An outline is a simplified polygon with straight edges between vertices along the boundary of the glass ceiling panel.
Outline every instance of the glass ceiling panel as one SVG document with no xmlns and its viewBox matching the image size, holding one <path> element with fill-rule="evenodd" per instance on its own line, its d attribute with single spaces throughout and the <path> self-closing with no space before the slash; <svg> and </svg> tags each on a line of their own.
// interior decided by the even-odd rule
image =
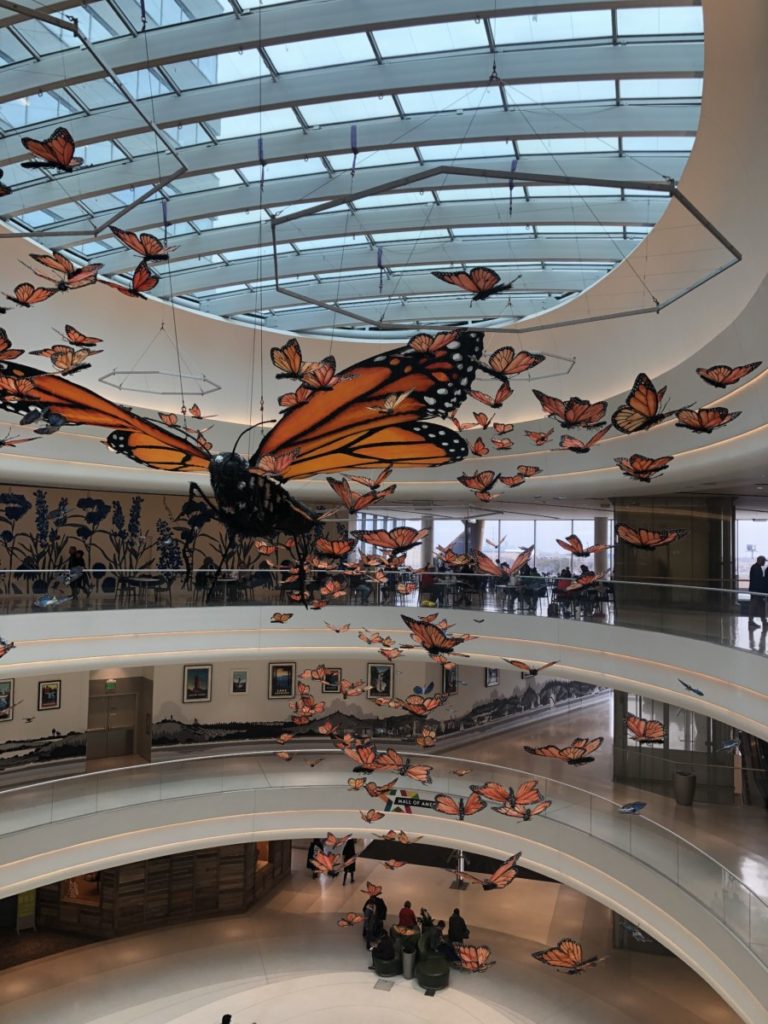
<svg viewBox="0 0 768 1024">
<path fill-rule="evenodd" d="M 377 97 L 363 97 L 356 99 L 311 104 L 300 107 L 300 112 L 310 127 L 343 122 L 356 122 L 398 115 L 398 110 L 391 96 L 381 96 Z"/>
<path fill-rule="evenodd" d="M 299 127 L 299 121 L 291 108 L 282 108 L 277 110 L 262 110 L 251 113 L 222 118 L 216 121 L 205 122 L 216 137 L 223 139 L 254 135 L 266 135 L 270 133 Z"/>
<path fill-rule="evenodd" d="M 282 46 L 270 46 L 265 48 L 267 55 L 274 65 L 279 74 L 316 68 L 373 60 L 375 56 L 367 37 L 364 33 L 353 33 L 333 38 L 321 38 L 301 41 Z"/>
<path fill-rule="evenodd" d="M 488 47 L 488 39 L 482 23 L 469 20 L 460 22 L 426 25 L 384 30 L 378 30 L 373 33 L 378 49 L 384 58 L 445 51 L 453 52 L 460 49 L 471 48 Z"/>
<path fill-rule="evenodd" d="M 657 194 L 647 196 L 648 224 L 624 226 L 618 211 L 615 223 L 596 223 L 590 203 L 617 200 L 616 189 L 548 184 L 513 187 L 514 219 L 530 198 L 530 224 L 505 224 L 510 192 L 505 182 L 464 178 L 418 182 L 407 191 L 367 195 L 351 204 L 344 192 L 415 173 L 426 162 L 453 162 L 509 168 L 512 158 L 581 175 L 591 162 L 608 177 L 621 177 L 620 160 L 644 164 L 643 177 L 654 176 L 654 162 L 679 177 L 694 135 L 664 135 L 667 119 L 653 113 L 675 104 L 688 115 L 700 105 L 701 75 L 662 78 L 654 71 L 656 47 L 703 32 L 700 6 L 620 8 L 613 22 L 610 9 L 585 10 L 575 1 L 563 0 L 557 13 L 443 22 L 437 10 L 429 23 L 295 41 L 271 41 L 264 58 L 258 48 L 195 57 L 191 52 L 156 69 L 137 66 L 119 79 L 149 111 L 153 98 L 164 96 L 162 129 L 195 170 L 162 188 L 171 222 L 166 232 L 179 243 L 171 267 L 192 281 L 202 269 L 209 287 L 190 296 L 243 296 L 246 307 L 258 308 L 261 289 L 274 288 L 269 215 L 303 211 L 328 194 L 341 197 L 323 228 L 299 219 L 299 232 L 342 231 L 341 235 L 278 245 L 303 276 L 289 279 L 308 287 L 320 277 L 323 282 L 339 281 L 339 301 L 350 306 L 343 289 L 356 279 L 369 283 L 376 306 L 376 246 L 397 276 L 418 273 L 426 303 L 445 302 L 446 316 L 467 308 L 460 296 L 451 295 L 429 273 L 442 249 L 457 266 L 487 238 L 510 241 L 509 259 L 496 259 L 494 265 L 511 273 L 543 264 L 510 259 L 517 239 L 568 237 L 561 259 L 546 268 L 594 276 L 619 261 L 628 246 L 644 238 L 664 205 Z M 21 185 L 46 183 L 40 194 L 55 205 L 14 217 L 12 223 L 31 231 L 70 222 L 79 231 L 90 216 L 98 224 L 146 193 L 148 184 L 131 184 L 131 160 L 146 178 L 147 157 L 167 150 L 151 130 L 121 134 L 121 119 L 134 130 L 138 122 L 107 73 L 100 79 L 38 93 L 31 75 L 29 95 L 0 104 L 0 132 L 45 136 L 64 118 L 74 137 L 94 139 L 78 149 L 88 165 L 83 177 L 22 170 L 18 161 L 5 167 L 3 181 L 22 193 Z M 640 58 L 632 79 L 578 77 L 566 82 L 523 82 L 509 87 L 489 82 L 493 45 L 530 49 L 549 62 L 548 49 L 614 44 L 613 27 L 623 41 L 641 39 Z M 32 71 L 36 58 L 80 46 L 69 32 L 31 20 L 0 30 L 0 65 L 24 61 Z M 68 9 L 94 43 L 135 34 L 141 44 L 141 0 L 80 0 L 82 6 Z M 149 30 L 204 19 L 212 34 L 234 8 L 228 0 L 144 0 Z M 422 65 L 426 84 L 434 68 L 449 68 L 454 53 L 477 52 L 482 74 L 469 86 L 396 91 L 398 64 Z M 383 61 L 393 73 L 391 89 L 378 96 L 349 96 L 330 103 L 310 86 L 319 77 L 346 85 L 348 65 Z M 180 124 L 173 121 L 173 93 L 182 92 L 187 120 L 194 90 L 235 82 L 216 94 L 234 97 L 228 114 L 224 102 L 220 117 Z M 618 105 L 642 107 L 649 135 L 622 133 L 619 108 L 615 136 L 594 135 L 594 114 Z M 288 27 L 306 10 L 326 11 L 322 0 L 238 0 L 257 20 L 259 8 L 283 6 Z M 594 263 L 567 257 L 578 237 L 614 239 L 616 255 Z M 300 96 L 308 102 L 273 110 L 259 109 L 259 86 L 272 90 L 275 71 L 289 96 Z M 86 258 L 125 252 L 112 240 L 84 241 L 71 251 Z M 417 228 L 437 212 L 441 225 L 468 222 L 467 202 L 480 209 L 480 226 Z M 507 104 L 517 124 L 529 122 L 521 137 L 512 138 L 506 117 L 478 114 Z M 249 285 L 227 283 L 226 264 L 249 260 Z M 147 228 L 159 234 L 160 196 L 148 200 Z M 365 217 L 400 229 L 357 235 Z M 121 166 L 111 188 L 108 175 L 87 172 L 113 162 Z M 89 123 L 99 128 L 78 133 L 78 117 L 104 110 Z M 538 225 L 535 217 L 554 208 L 561 223 Z M 128 214 L 124 226 L 141 229 L 141 205 Z M 540 112 L 547 112 L 547 137 L 535 137 Z M 431 119 L 443 112 L 457 112 L 438 121 L 440 134 L 432 134 Z M 267 209 L 245 205 L 263 202 L 258 185 L 265 179 Z M 80 180 L 97 193 L 78 201 Z M 226 142 L 227 163 L 216 153 L 217 142 Z M 279 305 L 281 319 L 290 327 L 290 309 Z M 204 247 L 217 251 L 198 257 L 187 253 Z M 342 145 L 345 151 L 327 156 L 324 151 Z M 262 138 L 264 166 L 254 140 Z M 188 219 L 173 222 L 175 208 Z M 354 125 L 359 152 L 352 153 Z M 425 17 L 415 1 L 414 18 Z M 199 235 L 216 233 L 201 244 Z"/>
<path fill-rule="evenodd" d="M 265 181 L 272 181 L 319 174 L 325 175 L 326 179 L 331 177 L 321 158 L 308 158 L 301 160 L 292 160 L 276 162 L 267 162 L 264 168 Z M 262 170 L 261 164 L 253 166 L 240 168 L 241 172 L 251 181 L 260 181 Z"/>
<path fill-rule="evenodd" d="M 617 10 L 617 25 L 619 35 L 667 35 L 679 33 L 692 33 L 699 34 L 703 32 L 703 12 L 701 7 L 682 6 L 676 7 L 652 8 Z"/>
<path fill-rule="evenodd" d="M 478 108 L 503 107 L 500 91 L 496 86 L 484 86 L 480 88 L 458 90 L 448 89 L 444 90 L 397 94 L 400 104 L 406 114 L 412 114 L 453 110 L 463 110 L 470 111 Z"/>
<path fill-rule="evenodd" d="M 612 39 L 612 27 L 610 10 L 563 13 L 549 13 L 496 18 L 490 20 L 495 42 L 499 45 L 548 42 L 553 41 L 603 37 L 608 39 Z"/>
<path fill-rule="evenodd" d="M 534 83 L 527 83 L 521 86 L 504 85 L 508 104 L 512 106 L 527 106 L 531 104 L 557 104 L 609 100 L 615 100 L 615 82 L 612 78 L 601 80 Z M 567 117 L 578 121 L 578 110 L 568 112 Z"/>
<path fill-rule="evenodd" d="M 618 139 L 609 137 L 596 137 L 580 138 L 544 139 L 521 139 L 518 143 L 520 155 L 582 153 L 596 152 L 601 153 L 614 152 L 618 150 Z"/>
<path fill-rule="evenodd" d="M 218 83 L 223 83 L 261 77 L 267 75 L 268 71 L 257 48 L 246 49 L 246 50 L 219 55 L 215 57 L 215 68 L 211 80 Z"/>
<path fill-rule="evenodd" d="M 618 82 L 621 99 L 649 98 L 654 99 L 694 97 L 701 98 L 704 80 L 700 77 L 689 78 L 635 79 L 623 79 Z"/>
<path fill-rule="evenodd" d="M 381 166 L 386 165 L 402 165 L 416 161 L 416 154 L 414 148 L 392 148 L 375 151 L 368 151 L 359 153 L 356 162 L 356 168 Z M 334 171 L 350 170 L 353 165 L 354 158 L 352 152 L 348 153 L 338 153 L 329 155 L 327 159 Z M 407 169 L 398 166 L 394 172 L 394 176 L 406 173 Z"/>
</svg>

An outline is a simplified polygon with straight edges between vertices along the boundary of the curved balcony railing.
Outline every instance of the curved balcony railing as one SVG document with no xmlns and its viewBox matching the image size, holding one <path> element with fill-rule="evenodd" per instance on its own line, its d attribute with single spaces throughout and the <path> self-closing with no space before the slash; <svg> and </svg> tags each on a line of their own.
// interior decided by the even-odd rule
<svg viewBox="0 0 768 1024">
<path fill-rule="evenodd" d="M 547 820 L 570 827 L 622 851 L 675 884 L 718 918 L 763 965 L 768 966 L 768 903 L 729 868 L 671 830 L 640 815 L 622 814 L 617 803 L 580 787 L 500 765 L 419 752 L 417 761 L 431 764 L 432 778 L 428 788 L 403 779 L 398 782 L 428 802 L 438 793 L 460 796 L 455 769 L 468 768 L 477 784 L 492 779 L 507 787 L 516 787 L 526 780 L 537 778 L 543 795 L 552 805 L 543 815 L 526 824 L 494 813 L 490 805 L 469 820 L 509 834 L 512 845 L 530 834 L 540 843 Z M 14 833 L 102 811 L 214 793 L 334 786 L 344 789 L 353 766 L 340 752 L 325 748 L 301 748 L 290 762 L 276 760 L 274 750 L 255 753 L 222 754 L 101 771 L 80 777 L 43 782 L 0 791 L 0 820 L 6 841 Z M 400 818 L 398 823 L 418 832 L 418 815 L 438 815 L 434 809 L 420 804 L 409 819 Z M 350 805 L 361 810 L 376 803 L 362 790 L 349 793 Z M 467 796 L 467 786 L 462 786 L 461 795 Z M 309 767 L 308 758 L 319 763 Z"/>
<path fill-rule="evenodd" d="M 744 590 L 613 579 L 571 591 L 559 586 L 557 577 L 519 575 L 506 582 L 485 574 L 459 573 L 431 573 L 427 583 L 420 573 L 411 571 L 389 572 L 383 582 L 364 576 L 347 576 L 342 569 L 307 574 L 308 601 L 327 600 L 329 609 L 351 604 L 378 606 L 425 606 L 431 602 L 442 608 L 462 608 L 534 616 L 556 613 L 560 617 L 661 632 L 765 654 L 768 632 L 761 627 L 764 605 L 757 601 L 754 629 L 749 626 L 750 594 Z M 67 571 L 0 570 L 0 610 L 2 614 L 136 608 L 140 607 L 247 604 L 297 606 L 291 595 L 299 590 L 295 578 L 283 571 L 248 569 L 221 572 L 203 569 L 190 572 L 169 569 L 119 570 L 93 570 L 74 580 Z M 333 579 L 339 582 L 344 593 L 332 598 L 322 591 Z"/>
</svg>

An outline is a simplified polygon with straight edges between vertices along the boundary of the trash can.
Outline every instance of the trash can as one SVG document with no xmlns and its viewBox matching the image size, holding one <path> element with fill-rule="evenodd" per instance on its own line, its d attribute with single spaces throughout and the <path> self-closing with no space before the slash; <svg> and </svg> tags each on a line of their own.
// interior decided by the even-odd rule
<svg viewBox="0 0 768 1024">
<path fill-rule="evenodd" d="M 676 803 L 681 806 L 690 806 L 693 804 L 696 787 L 697 777 L 693 772 L 675 771 L 673 778 L 673 790 Z"/>
<path fill-rule="evenodd" d="M 413 979 L 414 975 L 414 970 L 416 955 L 416 951 L 403 949 L 402 956 L 402 967 L 403 977 L 406 979 Z"/>
</svg>

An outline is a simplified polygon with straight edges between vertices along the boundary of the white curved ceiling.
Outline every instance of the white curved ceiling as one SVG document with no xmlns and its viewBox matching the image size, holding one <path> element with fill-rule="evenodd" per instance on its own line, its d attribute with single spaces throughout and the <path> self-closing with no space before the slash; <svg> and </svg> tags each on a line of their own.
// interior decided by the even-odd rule
<svg viewBox="0 0 768 1024">
<path fill-rule="evenodd" d="M 768 138 L 753 127 L 761 122 L 768 90 L 768 72 L 759 42 L 768 30 L 768 9 L 758 0 L 743 0 L 736 20 L 721 4 L 706 2 L 705 92 L 696 144 L 680 184 L 684 192 L 744 254 L 743 262 L 656 315 L 551 329 L 560 312 L 539 317 L 540 334 L 490 336 L 488 348 L 506 342 L 577 358 L 570 375 L 545 382 L 545 390 L 564 398 L 575 393 L 594 400 L 623 395 L 640 369 L 669 385 L 675 405 L 723 398 L 696 385 L 695 366 L 763 358 L 761 328 L 768 299 L 760 288 L 768 258 L 768 212 L 761 200 Z M 113 367 L 176 370 L 175 338 L 188 367 L 221 383 L 222 391 L 206 399 L 204 411 L 218 416 L 210 436 L 216 449 L 230 448 L 236 425 L 255 421 L 263 397 L 265 416 L 274 416 L 281 382 L 274 383 L 267 350 L 286 338 L 267 329 L 218 320 L 152 300 L 146 303 L 120 298 L 104 287 L 64 295 L 31 311 L 14 309 L 4 322 L 15 345 L 49 344 L 66 321 L 105 338 L 105 355 L 76 379 L 117 400 L 150 409 L 173 409 L 178 399 L 115 391 L 97 380 Z M 670 472 L 652 485 L 654 493 L 687 489 L 746 488 L 762 474 L 763 381 L 759 378 L 733 403 L 744 415 L 715 441 L 662 426 L 636 438 L 609 438 L 589 456 L 534 449 L 523 439 L 523 428 L 549 428 L 528 388 L 521 383 L 503 416 L 517 423 L 514 452 L 495 454 L 488 466 L 510 473 L 519 462 L 539 461 L 545 471 L 502 504 L 565 497 L 606 497 L 648 489 L 620 477 L 612 458 L 633 453 L 682 455 Z M 6 478 L 18 481 L 89 482 L 118 488 L 185 489 L 189 480 L 138 468 L 105 451 L 94 431 L 71 428 L 22 450 L 2 453 Z M 508 223 L 500 234 L 461 237 L 469 265 L 488 253 L 494 266 L 502 266 L 505 245 L 528 267 L 521 282 L 534 284 L 544 273 L 552 284 L 604 262 L 617 242 L 627 253 L 634 240 L 578 232 L 509 234 Z M 190 216 L 196 207 L 211 216 L 220 200 L 226 221 L 186 235 L 195 266 L 172 272 L 174 281 L 187 275 L 197 289 L 209 278 L 206 232 L 252 234 L 259 225 L 241 224 L 244 193 L 259 197 L 259 185 L 238 183 L 172 197 L 168 204 Z M 680 209 L 673 203 L 634 253 L 633 266 L 653 264 L 663 278 L 707 268 L 708 257 L 691 240 Z M 312 247 L 284 254 L 295 274 L 338 270 L 337 258 L 343 250 L 346 269 L 375 271 L 376 251 L 363 243 Z M 417 507 L 447 500 L 446 483 L 458 473 L 451 467 L 428 474 L 401 472 L 400 498 Z M 611 306 L 631 275 L 626 263 L 567 305 L 569 316 Z M 393 344 L 318 338 L 302 340 L 307 358 L 317 359 L 333 351 L 343 367 Z M 71 50 L 27 65 L 27 87 L 42 74 L 85 76 L 80 51 Z M 620 162 L 625 177 L 637 161 L 611 151 L 568 155 L 573 173 L 607 173 Z M 23 276 L 15 262 L 31 249 L 31 239 L 2 240 L 3 279 L 9 284 Z M 470 223 L 478 206 L 508 214 L 508 199 L 478 199 L 475 191 L 450 203 Z M 525 207 L 554 218 L 563 197 L 532 196 L 513 200 L 513 216 L 523 221 Z M 676 117 L 686 103 L 603 105 L 605 117 L 641 116 L 653 106 L 665 106 L 665 116 Z M 76 200 L 79 182 L 107 175 L 94 149 L 93 166 L 72 176 L 62 175 L 49 187 L 68 188 Z M 415 286 L 443 256 L 446 239 L 419 239 L 426 272 L 409 271 Z M 365 158 L 360 130 L 356 184 L 379 181 L 390 168 Z M 301 173 L 274 179 L 267 173 L 264 195 L 274 186 L 289 205 L 299 198 Z M 649 4 L 574 3 L 546 5 L 558 9 L 622 7 L 622 16 L 647 17 Z M 440 7 L 449 20 L 468 10 L 467 3 L 426 2 L 417 9 L 427 22 Z M 103 44 L 126 47 L 125 68 L 140 62 L 137 47 L 159 37 L 150 34 Z M 19 157 L 18 137 L 30 129 L 19 127 L 0 146 L 7 173 Z M 160 205 L 148 201 L 118 220 L 121 225 L 154 227 L 143 218 Z M 540 155 L 521 158 L 518 166 L 550 171 L 561 156 Z M 625 219 L 638 197 L 589 196 L 589 204 L 622 205 Z M 331 197 L 344 180 L 318 169 L 309 175 Z M 23 82 L 19 66 L 0 70 L 0 85 L 11 92 Z M 327 498 L 324 481 L 292 485 L 301 496 Z M 227 286 L 216 302 L 237 288 L 232 264 L 216 266 Z M 674 176 L 674 154 L 655 152 L 654 165 Z M 452 496 L 467 514 L 478 508 L 456 484 Z M 115 274 L 127 264 L 117 251 L 103 258 Z M 308 147 L 327 129 L 295 132 Z M 374 4 L 352 4 L 353 18 L 370 16 Z M 406 258 L 413 242 L 407 238 L 390 244 Z M 177 27 L 178 32 L 200 40 L 197 23 Z M 531 5 L 498 2 L 498 11 L 531 9 Z M 665 40 L 643 42 L 644 59 Z M 89 223 L 78 206 L 69 225 Z M 391 216 L 401 218 L 410 207 L 394 203 Z M 223 143 L 201 147 L 215 160 Z M 341 6 L 338 1 L 322 5 L 327 18 Z M 70 233 L 50 238 L 68 244 L 78 240 Z M 492 18 L 492 4 L 470 4 Z M 573 41 L 567 49 L 590 50 L 591 44 Z M 384 216 L 374 208 L 364 208 L 365 219 Z M 476 117 L 496 117 L 498 112 L 481 109 Z M 259 267 L 257 256 L 245 254 L 251 268 Z M 502 166 L 507 158 L 493 157 L 488 166 Z M 328 126 L 340 146 L 339 127 Z M 674 48 L 700 46 L 675 40 Z M 107 219 L 116 204 L 97 214 Z"/>
<path fill-rule="evenodd" d="M 516 286 L 473 310 L 474 317 L 511 321 L 540 312 L 600 280 L 644 238 L 666 208 L 667 198 L 615 186 L 680 179 L 698 124 L 704 57 L 701 7 L 694 3 L 641 0 L 543 3 L 503 0 L 357 2 L 314 0 L 242 5 L 236 0 L 167 0 L 146 6 L 146 34 L 139 5 L 129 0 L 100 0 L 82 8 L 62 3 L 35 9 L 53 14 L 55 24 L 9 16 L 0 25 L 1 165 L 13 192 L 0 207 L 7 222 L 52 247 L 104 262 L 105 272 L 125 275 L 136 262 L 109 234 L 107 225 L 167 232 L 178 247 L 156 294 L 211 312 L 295 333 L 361 328 L 358 321 L 276 291 L 269 219 L 330 198 L 338 203 L 333 212 L 297 221 L 279 231 L 279 279 L 302 293 L 379 320 L 466 318 L 466 296 L 434 278 L 430 270 L 490 263 Z M 42 138 L 62 124 L 81 145 L 86 165 L 71 177 L 23 169 L 22 136 Z M 509 181 L 442 174 L 411 189 L 386 183 L 434 167 L 481 168 L 509 175 L 515 160 L 518 172 L 595 179 L 592 186 L 560 181 L 517 185 L 510 196 Z M 386 190 L 349 202 L 350 194 L 374 188 Z M 76 16 L 83 43 L 65 28 Z"/>
</svg>

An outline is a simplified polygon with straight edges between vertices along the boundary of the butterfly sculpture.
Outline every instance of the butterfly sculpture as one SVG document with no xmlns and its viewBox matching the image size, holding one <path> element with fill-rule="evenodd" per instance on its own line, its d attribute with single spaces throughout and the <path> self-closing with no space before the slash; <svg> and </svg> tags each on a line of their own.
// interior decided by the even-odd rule
<svg viewBox="0 0 768 1024">
<path fill-rule="evenodd" d="M 578 535 L 572 534 L 563 539 L 556 539 L 556 543 L 562 548 L 577 557 L 587 557 L 592 554 L 601 552 L 609 549 L 613 545 L 601 544 L 597 544 L 586 547 L 583 544 Z"/>
<path fill-rule="evenodd" d="M 688 691 L 698 696 L 704 696 L 704 692 L 700 689 L 693 686 L 678 678 L 678 680 L 683 687 Z"/>
<path fill-rule="evenodd" d="M 469 972 L 474 973 L 484 972 L 497 962 L 490 959 L 491 952 L 488 946 L 466 946 L 458 944 L 453 945 L 459 957 L 459 967 Z"/>
<path fill-rule="evenodd" d="M 688 531 L 684 529 L 663 530 L 659 531 L 643 528 L 635 528 L 623 523 L 617 523 L 616 528 L 616 533 L 620 540 L 640 549 L 651 550 L 668 545 L 686 536 Z"/>
<path fill-rule="evenodd" d="M 581 944 L 571 938 L 563 938 L 555 946 L 545 950 L 535 952 L 531 954 L 538 961 L 559 971 L 571 975 L 582 973 L 585 969 L 596 966 L 599 961 L 596 955 L 585 959 Z"/>
<path fill-rule="evenodd" d="M 121 243 L 138 254 L 144 262 L 155 261 L 168 261 L 170 252 L 176 247 L 168 247 L 159 239 L 151 234 L 142 232 L 138 234 L 111 225 L 110 231 Z"/>
<path fill-rule="evenodd" d="M 663 387 L 657 390 L 650 378 L 641 372 L 637 376 L 625 403 L 618 407 L 611 419 L 612 425 L 622 433 L 628 434 L 649 429 L 674 413 L 665 413 L 661 405 L 667 389 Z"/>
<path fill-rule="evenodd" d="M 730 411 L 724 407 L 709 407 L 696 410 L 686 409 L 677 410 L 676 415 L 677 419 L 676 426 L 688 429 L 695 433 L 709 434 L 733 421 L 741 415 L 740 411 Z"/>
<path fill-rule="evenodd" d="M 193 483 L 190 496 L 201 497 L 231 533 L 260 538 L 281 532 L 304 539 L 315 530 L 317 516 L 288 492 L 282 483 L 322 473 L 386 465 L 417 466 L 441 465 L 466 457 L 468 447 L 458 434 L 429 420 L 451 414 L 465 399 L 482 356 L 483 335 L 476 332 L 449 332 L 424 351 L 410 344 L 363 360 L 346 370 L 330 390 L 318 382 L 305 403 L 289 409 L 264 436 L 250 460 L 234 451 L 212 454 L 185 430 L 166 426 L 137 414 L 68 379 L 0 357 L 0 407 L 23 418 L 31 415 L 45 420 L 54 430 L 63 425 L 86 425 L 108 429 L 107 447 L 150 468 L 174 472 L 209 472 L 214 500 Z M 368 408 L 372 401 L 409 390 L 409 407 L 386 417 L 373 417 Z M 405 536 L 391 530 L 386 551 L 397 554 L 412 546 L 416 532 Z M 290 453 L 291 458 L 272 474 L 255 470 L 267 455 L 277 461 Z"/>
<path fill-rule="evenodd" d="M 471 302 L 487 300 L 491 296 L 511 290 L 513 282 L 502 284 L 499 275 L 490 268 L 479 266 L 466 271 L 454 272 L 445 272 L 433 271 L 433 275 L 442 281 L 460 288 L 472 294 Z"/>
<path fill-rule="evenodd" d="M 574 766 L 579 766 L 593 762 L 595 757 L 590 756 L 603 744 L 603 736 L 592 739 L 586 738 L 575 738 L 568 747 L 559 748 L 554 745 L 548 745 L 541 747 L 523 746 L 526 752 L 534 755 L 553 758 L 564 761 L 568 764 Z"/>
<path fill-rule="evenodd" d="M 578 397 L 571 397 L 565 402 L 533 388 L 533 393 L 539 402 L 543 410 L 550 418 L 554 419 L 564 428 L 580 427 L 585 428 L 598 428 L 604 426 L 603 416 L 607 408 L 607 402 L 592 403 Z"/>
<path fill-rule="evenodd" d="M 625 714 L 625 721 L 626 725 L 633 738 L 641 745 L 663 743 L 666 737 L 666 732 L 661 721 L 650 719 L 645 719 L 632 714 Z"/>
<path fill-rule="evenodd" d="M 480 884 L 484 891 L 497 891 L 505 888 L 512 883 L 518 874 L 517 863 L 522 855 L 518 852 L 503 863 L 489 876 L 483 879 L 465 872 L 461 873 L 463 878 L 467 878 L 475 884 Z"/>
<path fill-rule="evenodd" d="M 478 793 L 474 792 L 467 798 L 462 797 L 457 800 L 446 794 L 437 794 L 435 798 L 435 810 L 439 813 L 455 817 L 462 822 L 465 818 L 480 812 L 487 807 L 486 801 L 481 798 Z"/>
<path fill-rule="evenodd" d="M 734 367 L 723 364 L 719 364 L 706 368 L 697 368 L 696 372 L 702 380 L 714 387 L 724 389 L 738 382 L 762 365 L 762 361 L 758 361 Z"/>
<path fill-rule="evenodd" d="M 67 129 L 59 126 L 48 138 L 42 141 L 36 140 L 30 137 L 22 137 L 21 142 L 25 149 L 38 159 L 22 162 L 21 166 L 26 169 L 49 169 L 70 173 L 84 164 L 82 158 L 75 156 L 76 143 Z"/>
<path fill-rule="evenodd" d="M 628 458 L 622 457 L 613 459 L 615 463 L 624 475 L 636 480 L 648 483 L 670 465 L 673 460 L 674 456 L 663 456 L 655 459 L 635 453 Z"/>
</svg>

